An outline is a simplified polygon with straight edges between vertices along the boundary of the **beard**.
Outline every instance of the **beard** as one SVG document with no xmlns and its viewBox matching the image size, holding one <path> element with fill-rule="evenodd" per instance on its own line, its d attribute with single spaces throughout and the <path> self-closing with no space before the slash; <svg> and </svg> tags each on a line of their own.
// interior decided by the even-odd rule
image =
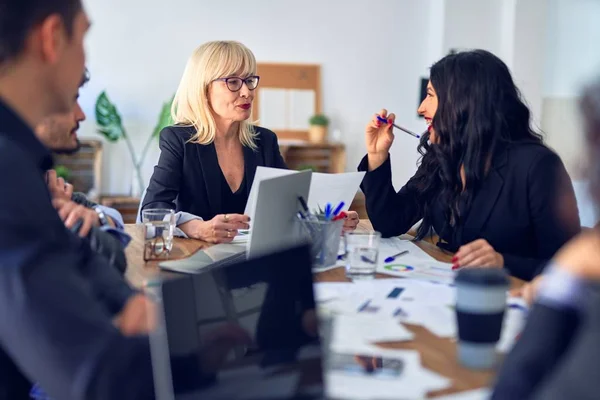
<svg viewBox="0 0 600 400">
<path fill-rule="evenodd" d="M 69 148 L 63 148 L 59 147 L 50 149 L 53 153 L 61 155 L 70 155 L 76 153 L 80 150 L 81 146 L 80 140 L 77 137 L 75 147 Z"/>
</svg>

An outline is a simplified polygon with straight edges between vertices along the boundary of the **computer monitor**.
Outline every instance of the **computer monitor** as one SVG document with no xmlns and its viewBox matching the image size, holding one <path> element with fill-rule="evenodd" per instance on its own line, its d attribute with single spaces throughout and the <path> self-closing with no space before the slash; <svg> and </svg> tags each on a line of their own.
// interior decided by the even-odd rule
<svg viewBox="0 0 600 400">
<path fill-rule="evenodd" d="M 157 398 L 182 400 L 193 399 L 261 400 L 268 399 L 324 399 L 322 356 L 314 298 L 310 256 L 308 246 L 303 245 L 282 250 L 238 263 L 164 281 L 153 289 L 162 311 L 158 330 L 151 337 L 152 354 Z M 187 359 L 187 365 L 180 362 Z"/>
</svg>

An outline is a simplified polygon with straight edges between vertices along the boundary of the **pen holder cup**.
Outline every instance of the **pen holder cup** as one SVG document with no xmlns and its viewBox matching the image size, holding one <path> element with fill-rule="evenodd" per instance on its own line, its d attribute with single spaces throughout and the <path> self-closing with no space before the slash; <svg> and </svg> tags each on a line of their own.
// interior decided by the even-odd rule
<svg viewBox="0 0 600 400">
<path fill-rule="evenodd" d="M 313 268 L 318 269 L 331 266 L 336 264 L 343 226 L 345 220 L 331 221 L 326 221 L 322 220 L 316 221 L 300 220 L 303 232 L 310 244 L 311 254 L 313 261 Z"/>
</svg>

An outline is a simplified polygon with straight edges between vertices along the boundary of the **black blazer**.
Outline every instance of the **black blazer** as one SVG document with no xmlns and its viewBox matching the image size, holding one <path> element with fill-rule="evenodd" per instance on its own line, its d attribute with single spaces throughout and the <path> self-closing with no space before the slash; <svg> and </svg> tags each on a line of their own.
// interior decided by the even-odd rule
<svg viewBox="0 0 600 400">
<path fill-rule="evenodd" d="M 161 132 L 159 142 L 161 153 L 143 200 L 141 210 L 149 208 L 168 208 L 191 213 L 208 221 L 216 215 L 226 213 L 231 211 L 223 209 L 220 169 L 214 143 L 203 145 L 187 142 L 195 133 L 194 127 L 171 126 L 164 128 Z M 258 149 L 254 150 L 244 146 L 243 151 L 244 156 L 246 189 L 246 200 L 249 194 L 257 166 L 262 166 L 278 168 L 287 168 L 279 150 L 277 138 L 274 132 L 261 127 L 255 127 L 257 135 L 256 142 Z"/>
<path fill-rule="evenodd" d="M 434 223 L 434 229 L 441 239 L 447 242 L 446 248 L 456 252 L 460 246 L 481 238 L 487 240 L 504 258 L 506 267 L 512 275 L 529 281 L 539 273 L 559 248 L 580 231 L 580 222 L 572 183 L 559 156 L 542 144 L 532 143 L 514 143 L 502 147 L 493 159 L 491 168 L 479 191 L 474 197 L 470 209 L 466 210 L 464 222 L 456 231 L 447 222 L 442 225 Z M 389 159 L 376 170 L 367 173 L 361 186 L 366 198 L 366 209 L 374 228 L 387 237 L 404 234 L 423 217 L 423 205 L 425 201 L 413 176 L 397 194 L 394 189 L 391 178 L 391 164 Z M 357 168 L 362 171 L 368 171 L 368 162 L 366 156 Z M 445 205 L 438 204 L 440 214 Z"/>
<path fill-rule="evenodd" d="M 600 297 L 597 284 L 590 292 L 584 312 L 568 308 L 560 309 L 537 304 L 533 307 L 521 336 L 505 359 L 496 379 L 492 400 L 533 399 L 545 400 L 572 399 L 597 399 L 600 392 L 600 369 L 597 364 L 600 357 Z"/>
</svg>

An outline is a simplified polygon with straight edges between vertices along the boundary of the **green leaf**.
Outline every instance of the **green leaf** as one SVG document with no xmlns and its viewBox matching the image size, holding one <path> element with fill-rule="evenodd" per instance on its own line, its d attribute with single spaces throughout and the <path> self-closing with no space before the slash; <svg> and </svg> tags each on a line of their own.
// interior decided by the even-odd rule
<svg viewBox="0 0 600 400">
<path fill-rule="evenodd" d="M 174 98 L 174 94 L 169 101 L 164 103 L 161 110 L 157 123 L 152 133 L 152 138 L 158 138 L 159 135 L 162 129 L 168 126 L 173 125 L 174 122 L 171 115 L 171 108 Z"/>
<path fill-rule="evenodd" d="M 116 107 L 109 99 L 105 91 L 103 91 L 99 96 L 96 102 L 95 111 L 96 121 L 99 127 L 98 131 L 110 141 L 115 142 L 122 138 L 126 137 L 126 132 L 123 126 L 121 117 Z"/>
<path fill-rule="evenodd" d="M 58 165 L 53 169 L 55 169 L 57 176 L 57 177 L 61 177 L 66 181 L 68 181 L 70 178 L 71 173 L 69 169 L 66 166 L 62 165 Z"/>
</svg>

